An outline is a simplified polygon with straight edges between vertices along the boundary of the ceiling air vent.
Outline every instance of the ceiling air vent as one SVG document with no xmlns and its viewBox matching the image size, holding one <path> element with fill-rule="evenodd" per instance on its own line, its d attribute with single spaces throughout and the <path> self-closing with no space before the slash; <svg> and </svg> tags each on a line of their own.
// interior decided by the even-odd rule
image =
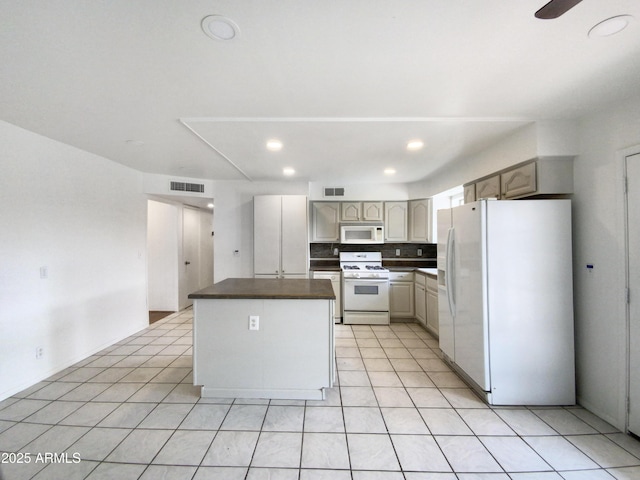
<svg viewBox="0 0 640 480">
<path fill-rule="evenodd" d="M 204 184 L 200 184 L 180 182 L 170 181 L 170 190 L 172 191 L 195 192 L 200 193 L 204 193 Z"/>
<path fill-rule="evenodd" d="M 345 193 L 344 192 L 344 187 L 324 187 L 324 197 L 343 197 Z"/>
</svg>

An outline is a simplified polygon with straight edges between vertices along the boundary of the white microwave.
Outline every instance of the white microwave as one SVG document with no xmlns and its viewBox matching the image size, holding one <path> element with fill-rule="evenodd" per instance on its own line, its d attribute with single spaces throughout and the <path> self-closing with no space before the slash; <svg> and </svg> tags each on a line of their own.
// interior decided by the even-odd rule
<svg viewBox="0 0 640 480">
<path fill-rule="evenodd" d="M 384 226 L 381 224 L 361 224 L 341 224 L 340 229 L 340 243 L 345 244 L 384 244 Z"/>
</svg>

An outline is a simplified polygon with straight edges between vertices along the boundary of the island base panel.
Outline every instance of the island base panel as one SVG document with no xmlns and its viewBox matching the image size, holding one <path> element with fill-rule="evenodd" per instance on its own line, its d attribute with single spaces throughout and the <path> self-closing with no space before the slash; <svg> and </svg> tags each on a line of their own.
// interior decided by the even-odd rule
<svg viewBox="0 0 640 480">
<path fill-rule="evenodd" d="M 333 300 L 227 299 L 197 299 L 194 304 L 194 384 L 203 386 L 201 395 L 208 397 L 322 399 L 324 395 L 323 389 L 332 387 L 334 376 L 334 359 Z M 249 330 L 249 316 L 259 316 L 259 330 Z"/>
</svg>

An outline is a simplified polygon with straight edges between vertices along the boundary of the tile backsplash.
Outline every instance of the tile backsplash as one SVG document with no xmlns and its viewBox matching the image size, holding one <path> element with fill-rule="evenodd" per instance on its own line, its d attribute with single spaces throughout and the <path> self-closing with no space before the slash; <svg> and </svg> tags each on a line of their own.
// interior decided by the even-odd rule
<svg viewBox="0 0 640 480">
<path fill-rule="evenodd" d="M 372 252 L 381 251 L 383 259 L 435 259 L 437 255 L 437 245 L 429 243 L 394 243 L 357 245 L 334 243 L 310 243 L 310 259 L 338 259 L 338 256 L 334 255 L 334 249 L 338 248 L 338 252 Z M 418 249 L 422 249 L 422 256 L 418 255 Z M 400 252 L 399 256 L 395 255 L 398 248 Z"/>
</svg>

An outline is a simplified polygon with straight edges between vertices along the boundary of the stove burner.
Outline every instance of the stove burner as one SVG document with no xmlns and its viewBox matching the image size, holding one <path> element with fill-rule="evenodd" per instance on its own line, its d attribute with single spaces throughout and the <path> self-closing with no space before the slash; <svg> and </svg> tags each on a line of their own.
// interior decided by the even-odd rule
<svg viewBox="0 0 640 480">
<path fill-rule="evenodd" d="M 342 268 L 346 270 L 359 270 L 360 268 L 359 266 L 355 265 L 343 265 L 343 267 Z"/>
<path fill-rule="evenodd" d="M 383 266 L 377 265 L 368 265 L 365 267 L 369 270 L 386 270 Z"/>
</svg>

